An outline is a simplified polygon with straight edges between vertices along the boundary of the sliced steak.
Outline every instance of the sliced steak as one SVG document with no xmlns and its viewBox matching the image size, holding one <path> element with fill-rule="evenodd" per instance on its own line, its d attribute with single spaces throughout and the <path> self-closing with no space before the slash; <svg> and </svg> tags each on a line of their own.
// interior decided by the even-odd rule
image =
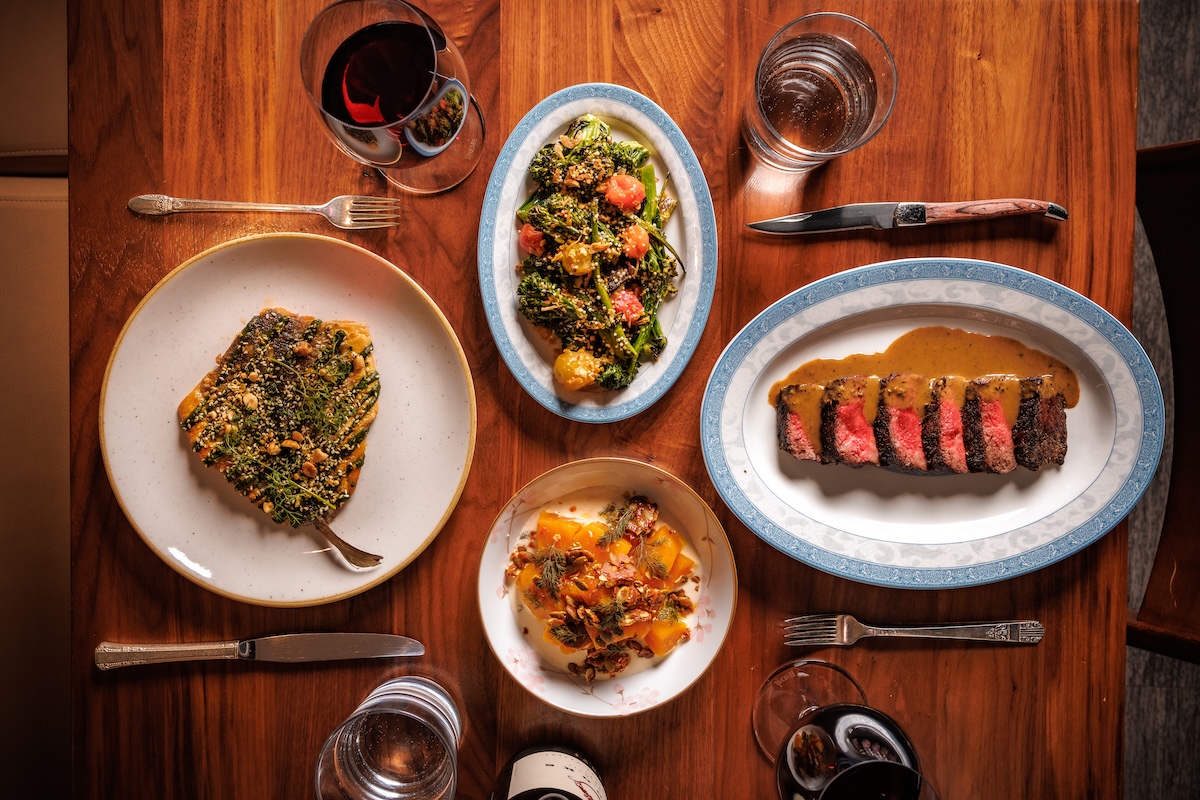
<svg viewBox="0 0 1200 800">
<path fill-rule="evenodd" d="M 869 464 L 879 465 L 879 454 L 873 427 L 866 414 L 868 402 L 873 410 L 877 402 L 879 379 L 875 376 L 859 375 L 836 379 L 826 386 L 821 412 L 821 440 L 822 452 L 829 461 L 857 467 Z"/>
<path fill-rule="evenodd" d="M 955 388 L 956 378 L 942 377 L 932 382 L 931 389 L 931 400 L 926 408 L 922 426 L 922 435 L 928 470 L 932 472 L 943 472 L 963 473 L 969 472 L 966 457 L 962 413 L 958 398 L 960 394 Z"/>
<path fill-rule="evenodd" d="M 1014 452 L 1017 463 L 1026 468 L 1035 471 L 1049 464 L 1061 465 L 1064 461 L 1067 449 L 1065 398 L 1044 377 L 1031 377 L 1020 380 L 1021 396 L 1017 422 L 1013 430 Z"/>
<path fill-rule="evenodd" d="M 1009 473 L 1016 467 L 1012 433 L 1004 409 L 1005 394 L 1021 391 L 1019 379 L 1006 375 L 991 375 L 978 378 L 967 384 L 963 413 L 964 442 L 968 469 L 973 472 Z"/>
<path fill-rule="evenodd" d="M 896 470 L 925 472 L 928 468 L 922 433 L 922 418 L 928 401 L 929 389 L 928 380 L 922 376 L 908 373 L 894 373 L 880 381 L 880 395 L 874 423 L 874 435 L 878 451 L 880 465 Z"/>
<path fill-rule="evenodd" d="M 823 462 L 821 447 L 819 423 L 809 430 L 810 425 L 806 424 L 804 411 L 806 407 L 818 408 L 824 391 L 824 386 L 809 384 L 798 385 L 794 384 L 781 388 L 776 399 L 777 436 L 780 449 L 801 460 Z"/>
</svg>

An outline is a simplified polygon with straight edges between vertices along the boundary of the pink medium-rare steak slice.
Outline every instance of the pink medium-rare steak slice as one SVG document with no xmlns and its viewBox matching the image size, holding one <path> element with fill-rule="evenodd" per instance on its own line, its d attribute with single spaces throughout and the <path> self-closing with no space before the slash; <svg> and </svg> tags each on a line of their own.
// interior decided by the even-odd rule
<svg viewBox="0 0 1200 800">
<path fill-rule="evenodd" d="M 1018 378 L 1006 375 L 981 376 L 967 384 L 963 412 L 964 442 L 968 467 L 971 472 L 987 472 L 1003 474 L 1010 472 L 1016 467 L 1012 431 L 1008 423 L 1004 408 L 1004 394 L 1020 390 Z"/>
<path fill-rule="evenodd" d="M 962 413 L 954 387 L 954 379 L 942 376 L 931 383 L 931 400 L 926 408 L 922 426 L 923 442 L 927 459 L 928 470 L 932 472 L 968 473 L 963 433 Z"/>
<path fill-rule="evenodd" d="M 874 376 L 857 375 L 836 379 L 826 386 L 821 413 L 821 440 L 822 452 L 829 461 L 857 467 L 869 464 L 879 465 L 879 453 L 872 424 L 866 417 L 866 402 L 876 400 L 879 379 Z"/>
<path fill-rule="evenodd" d="M 924 472 L 928 469 L 922 434 L 922 418 L 928 392 L 928 380 L 921 376 L 909 373 L 894 373 L 880 381 L 880 395 L 874 423 L 874 434 L 881 466 L 902 471 Z"/>
<path fill-rule="evenodd" d="M 824 386 L 809 384 L 793 385 L 782 387 L 776 399 L 777 436 L 780 449 L 800 460 L 821 462 L 825 460 L 821 453 L 819 423 L 810 430 L 804 412 L 805 406 L 819 407 L 820 397 L 824 392 Z"/>
<path fill-rule="evenodd" d="M 1021 396 L 1017 422 L 1013 429 L 1014 451 L 1015 459 L 1019 465 L 1035 471 L 1048 464 L 1060 465 L 1064 463 L 1067 447 L 1065 398 L 1044 377 L 1031 377 L 1020 380 Z"/>
</svg>

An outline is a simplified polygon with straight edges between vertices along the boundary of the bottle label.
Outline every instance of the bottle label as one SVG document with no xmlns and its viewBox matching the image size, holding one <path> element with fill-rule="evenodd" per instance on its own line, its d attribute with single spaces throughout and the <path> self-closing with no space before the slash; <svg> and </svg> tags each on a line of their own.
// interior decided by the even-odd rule
<svg viewBox="0 0 1200 800">
<path fill-rule="evenodd" d="M 513 763 L 508 798 L 516 797 L 523 792 L 537 790 L 544 792 L 542 798 L 558 800 L 554 792 L 568 792 L 561 800 L 578 797 L 584 800 L 607 800 L 600 778 L 585 762 L 567 753 L 552 751 L 539 751 L 522 757 Z"/>
</svg>

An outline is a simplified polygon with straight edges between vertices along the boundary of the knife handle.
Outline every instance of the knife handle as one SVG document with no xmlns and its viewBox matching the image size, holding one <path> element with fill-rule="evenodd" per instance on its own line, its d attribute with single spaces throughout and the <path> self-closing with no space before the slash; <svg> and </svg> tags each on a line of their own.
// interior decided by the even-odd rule
<svg viewBox="0 0 1200 800">
<path fill-rule="evenodd" d="M 95 649 L 95 662 L 97 667 L 102 670 L 135 665 L 181 661 L 229 659 L 239 658 L 239 641 L 201 643 L 165 644 L 124 644 L 105 641 L 100 643 Z"/>
<path fill-rule="evenodd" d="M 1061 206 L 1051 202 L 1014 198 L 960 202 L 925 203 L 925 224 L 935 224 L 1023 215 L 1041 214 L 1056 220 L 1063 221 L 1067 220 L 1067 211 Z"/>
</svg>

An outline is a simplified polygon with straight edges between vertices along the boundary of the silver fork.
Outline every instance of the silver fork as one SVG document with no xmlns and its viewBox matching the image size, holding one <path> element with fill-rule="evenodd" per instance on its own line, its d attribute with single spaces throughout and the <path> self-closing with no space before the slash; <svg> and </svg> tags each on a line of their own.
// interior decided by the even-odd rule
<svg viewBox="0 0 1200 800">
<path fill-rule="evenodd" d="M 795 617 L 785 620 L 785 644 L 796 646 L 852 645 L 861 638 L 873 636 L 927 638 L 988 641 L 1000 643 L 1036 644 L 1043 638 L 1044 628 L 1039 622 L 1025 620 L 909 627 L 880 627 L 863 624 L 849 614 L 819 614 Z"/>
<path fill-rule="evenodd" d="M 136 213 L 158 216 L 181 212 L 210 211 L 294 212 L 320 214 L 340 229 L 364 229 L 394 226 L 399 223 L 399 200 L 395 198 L 347 195 L 338 196 L 321 205 L 283 204 L 230 201 L 220 201 L 178 198 L 160 194 L 148 194 L 134 197 L 128 201 L 128 208 Z"/>
</svg>

